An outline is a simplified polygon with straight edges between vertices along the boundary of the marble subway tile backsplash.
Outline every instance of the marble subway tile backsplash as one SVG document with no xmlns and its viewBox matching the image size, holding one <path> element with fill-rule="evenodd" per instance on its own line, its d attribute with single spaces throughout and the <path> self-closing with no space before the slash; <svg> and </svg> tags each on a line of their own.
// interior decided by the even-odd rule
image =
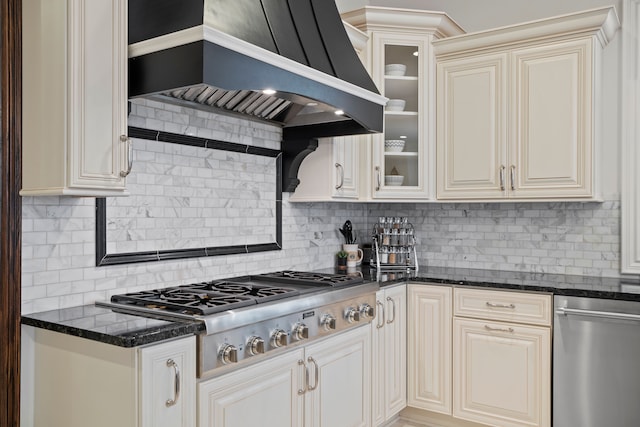
<svg viewBox="0 0 640 427">
<path fill-rule="evenodd" d="M 23 239 L 22 313 L 28 313 L 84 304 L 108 299 L 112 294 L 283 269 L 311 270 L 334 265 L 334 255 L 343 241 L 338 229 L 349 218 L 357 229 L 360 243 L 369 241 L 368 236 L 379 216 L 407 216 L 416 230 L 421 271 L 434 266 L 540 272 L 618 277 L 620 260 L 620 204 L 618 199 L 597 203 L 389 204 L 327 203 L 289 203 L 286 192 L 283 198 L 283 249 L 279 251 L 102 267 L 95 267 L 95 199 L 63 197 L 23 197 Z M 279 128 L 234 117 L 215 114 L 152 101 L 135 100 L 128 123 L 133 126 L 279 149 L 281 133 Z M 150 143 L 136 144 L 135 155 L 152 166 L 154 157 L 166 149 Z M 160 181 L 150 185 L 155 192 L 164 190 Z M 249 203 L 238 199 L 233 206 L 249 207 Z"/>
</svg>

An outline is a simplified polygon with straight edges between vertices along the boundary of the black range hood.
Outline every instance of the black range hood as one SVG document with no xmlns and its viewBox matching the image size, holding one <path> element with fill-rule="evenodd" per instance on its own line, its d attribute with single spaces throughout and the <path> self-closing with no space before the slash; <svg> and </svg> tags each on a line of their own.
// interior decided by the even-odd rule
<svg viewBox="0 0 640 427">
<path fill-rule="evenodd" d="M 129 98 L 144 97 L 204 109 L 214 109 L 222 113 L 241 114 L 246 118 L 274 123 L 283 127 L 284 191 L 293 191 L 297 185 L 297 170 L 303 158 L 317 147 L 317 138 L 357 134 L 382 132 L 385 99 L 379 92 L 358 57 L 348 37 L 333 0 L 129 0 Z"/>
</svg>

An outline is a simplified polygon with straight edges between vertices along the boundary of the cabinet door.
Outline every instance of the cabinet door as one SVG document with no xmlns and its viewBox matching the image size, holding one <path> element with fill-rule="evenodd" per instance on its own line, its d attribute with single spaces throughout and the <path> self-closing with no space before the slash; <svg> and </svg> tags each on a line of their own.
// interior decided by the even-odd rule
<svg viewBox="0 0 640 427">
<path fill-rule="evenodd" d="M 579 40 L 562 42 L 515 50 L 512 54 L 512 96 L 514 133 L 512 137 L 513 149 L 510 155 L 509 186 L 513 197 L 588 197 L 593 195 L 593 175 L 592 164 L 594 140 L 593 130 L 593 47 L 594 39 L 586 38 Z"/>
<path fill-rule="evenodd" d="M 420 284 L 408 286 L 408 405 L 413 407 L 451 415 L 452 411 L 451 393 L 452 373 L 451 358 L 452 336 L 452 288 L 445 286 L 432 286 Z"/>
<path fill-rule="evenodd" d="M 525 426 L 550 426 L 551 379 L 550 360 L 551 356 L 550 341 L 550 329 L 546 327 L 525 326 L 517 324 L 454 318 L 454 344 L 453 348 L 454 360 L 454 405 L 453 416 L 486 424 L 506 427 Z"/>
<path fill-rule="evenodd" d="M 333 161 L 334 173 L 333 198 L 340 199 L 358 199 L 359 193 L 358 189 L 359 161 L 359 153 L 358 146 L 361 142 L 358 136 L 352 136 L 348 137 L 334 137 L 332 142 L 333 148 Z"/>
<path fill-rule="evenodd" d="M 376 303 L 375 316 L 371 323 L 372 339 L 372 358 L 371 362 L 372 370 L 371 378 L 372 400 L 372 426 L 378 426 L 384 424 L 386 420 L 385 389 L 386 372 L 385 357 L 386 348 L 385 333 L 385 295 L 385 290 L 379 290 L 376 294 Z"/>
<path fill-rule="evenodd" d="M 501 53 L 441 61 L 437 65 L 437 199 L 490 199 L 506 197 L 507 159 L 507 84 L 508 78 L 507 53 Z"/>
<path fill-rule="evenodd" d="M 23 107 L 24 123 L 37 124 L 23 128 L 23 195 L 59 195 L 104 196 L 125 194 L 125 178 L 121 173 L 127 170 L 129 161 L 127 131 L 127 0 L 69 0 L 65 1 L 31 0 L 25 3 L 23 19 L 30 24 L 25 25 L 23 55 L 24 80 Z"/>
<path fill-rule="evenodd" d="M 372 38 L 372 72 L 373 78 L 385 96 L 391 100 L 385 111 L 384 134 L 373 135 L 372 195 L 373 199 L 425 199 L 433 196 L 433 180 L 428 177 L 434 166 L 434 145 L 432 120 L 433 108 L 433 89 L 435 80 L 431 47 L 427 37 L 402 34 L 373 33 Z M 393 64 L 406 65 L 406 72 L 393 72 L 385 67 Z M 395 108 L 391 107 L 391 102 L 400 101 L 404 103 L 401 107 Z M 402 148 L 392 148 L 389 144 L 402 144 Z"/>
<path fill-rule="evenodd" d="M 246 368 L 200 383 L 198 387 L 198 427 L 236 427 L 253 426 L 276 427 L 299 427 L 303 425 L 303 402 L 304 376 L 303 351 L 299 349 L 276 357 Z"/>
<path fill-rule="evenodd" d="M 196 397 L 195 393 L 196 383 L 196 359 L 195 336 L 140 349 L 140 400 L 141 404 L 140 427 L 195 427 Z"/>
<path fill-rule="evenodd" d="M 123 0 L 70 0 L 69 5 L 72 25 L 70 29 L 69 70 L 70 100 L 69 115 L 71 146 L 69 164 L 70 187 L 124 188 L 125 181 L 120 172 L 126 170 L 126 145 L 120 136 L 126 136 L 127 95 L 127 12 L 127 2 Z"/>
<path fill-rule="evenodd" d="M 384 343 L 385 361 L 383 371 L 379 371 L 385 378 L 384 388 L 386 421 L 406 407 L 406 380 L 407 376 L 406 365 L 406 308 L 407 302 L 405 285 L 386 289 L 384 297 L 386 316 L 384 328 Z"/>
<path fill-rule="evenodd" d="M 305 427 L 370 427 L 371 399 L 370 376 L 371 344 L 370 327 L 363 326 L 308 346 L 305 350 L 306 361 L 310 374 L 310 387 L 305 396 Z"/>
<path fill-rule="evenodd" d="M 294 202 L 345 200 L 358 199 L 359 195 L 359 144 L 364 142 L 357 140 L 363 136 L 350 136 L 348 137 L 325 138 L 318 140 L 318 148 L 304 159 L 298 172 L 299 185 L 289 197 L 289 201 Z M 327 178 L 328 174 L 331 178 Z"/>
</svg>

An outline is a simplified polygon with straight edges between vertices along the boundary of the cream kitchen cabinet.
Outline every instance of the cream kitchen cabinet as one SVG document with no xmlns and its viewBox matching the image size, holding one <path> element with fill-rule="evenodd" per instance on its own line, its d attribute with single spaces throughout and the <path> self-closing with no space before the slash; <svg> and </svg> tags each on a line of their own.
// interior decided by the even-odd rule
<svg viewBox="0 0 640 427">
<path fill-rule="evenodd" d="M 385 110 L 384 133 L 344 138 L 346 151 L 321 140 L 318 152 L 309 155 L 301 164 L 299 173 L 300 185 L 290 197 L 290 201 L 371 201 L 434 200 L 435 193 L 435 61 L 431 43 L 435 39 L 463 33 L 462 29 L 444 13 L 368 6 L 342 15 L 350 37 L 381 93 L 388 98 L 406 101 L 403 110 Z M 385 150 L 385 140 L 404 140 L 404 148 L 400 151 Z M 401 64 L 407 67 L 402 75 L 388 71 L 386 65 Z M 385 176 L 403 176 L 400 185 L 393 185 Z M 331 181 L 319 182 L 318 176 L 332 176 Z M 343 151 L 345 163 L 341 163 L 340 156 Z"/>
<path fill-rule="evenodd" d="M 549 426 L 551 421 L 551 338 L 552 300 L 550 294 L 535 294 L 511 291 L 451 287 L 444 285 L 408 284 L 408 312 L 409 318 L 408 341 L 408 406 L 422 411 L 417 412 L 412 409 L 409 414 L 424 422 L 446 425 L 486 425 L 506 427 Z"/>
<path fill-rule="evenodd" d="M 441 200 L 496 200 L 505 199 L 536 200 L 593 200 L 598 198 L 597 141 L 599 125 L 600 52 L 613 37 L 620 25 L 613 6 L 589 11 L 445 39 L 434 42 L 437 66 L 437 198 Z"/>
<path fill-rule="evenodd" d="M 407 308 L 406 285 L 402 284 L 383 288 L 376 293 L 376 316 L 371 324 L 373 356 L 372 363 L 372 390 L 373 426 L 379 426 L 388 421 L 406 407 L 406 385 L 407 379 L 406 356 L 407 334 Z"/>
<path fill-rule="evenodd" d="M 374 81 L 383 95 L 392 100 L 404 100 L 404 108 L 393 109 L 389 103 L 385 112 L 384 133 L 370 136 L 369 151 L 364 157 L 369 163 L 361 166 L 369 172 L 363 181 L 367 200 L 433 200 L 435 195 L 435 63 L 432 42 L 437 39 L 463 33 L 462 29 L 444 13 L 368 6 L 361 9 L 342 14 L 343 20 L 365 32 L 369 37 L 366 53 L 367 65 Z M 405 141 L 401 151 L 392 151 L 384 146 L 387 140 Z M 405 65 L 404 72 L 394 72 L 388 68 L 393 64 Z M 391 176 L 402 176 L 401 182 L 393 183 Z"/>
<path fill-rule="evenodd" d="M 215 378 L 201 382 L 198 387 L 198 426 L 203 427 L 232 427 L 258 425 L 268 427 L 282 426 L 333 427 L 366 427 L 370 426 L 371 398 L 370 382 L 371 344 L 371 332 L 367 325 L 328 338 L 302 348 L 296 349 L 243 369 Z"/>
<path fill-rule="evenodd" d="M 640 275 L 640 171 L 638 167 L 640 163 L 640 147 L 638 143 L 640 136 L 640 77 L 637 64 L 640 64 L 640 51 L 637 44 L 640 39 L 640 0 L 629 0 L 624 2 L 625 17 L 623 46 L 622 85 L 623 100 L 622 115 L 622 137 L 621 162 L 622 166 L 621 183 L 621 273 L 626 274 Z"/>
<path fill-rule="evenodd" d="M 196 345 L 194 336 L 143 347 L 125 348 L 38 328 L 23 326 L 24 335 L 32 341 L 26 347 L 31 354 L 24 358 L 34 364 L 23 368 L 35 371 L 29 389 L 23 391 L 24 405 L 33 409 L 31 427 L 114 427 L 195 427 L 196 397 Z"/>
<path fill-rule="evenodd" d="M 338 201 L 356 201 L 360 198 L 359 175 L 360 142 L 361 136 L 326 138 L 318 141 L 318 148 L 304 159 L 298 173 L 299 185 L 289 198 L 290 202 Z M 330 172 L 329 179 L 322 179 L 319 177 L 325 177 Z"/>
<path fill-rule="evenodd" d="M 535 426 L 544 427 L 551 425 L 551 340 L 552 300 L 551 295 L 488 290 L 454 288 L 453 354 L 453 417 L 490 425 L 509 427 Z"/>
<path fill-rule="evenodd" d="M 196 397 L 195 393 L 196 373 L 195 363 L 196 359 L 195 336 L 170 342 L 154 346 L 144 347 L 139 350 L 140 370 L 140 417 L 140 427 L 164 427 L 177 426 L 184 427 L 196 425 L 195 409 Z"/>
<path fill-rule="evenodd" d="M 304 425 L 305 364 L 303 349 L 298 349 L 246 368 L 201 383 L 198 387 L 199 405 L 198 426 L 203 427 L 214 427 L 261 426 L 267 427 L 284 426 L 294 427 Z"/>
<path fill-rule="evenodd" d="M 50 195 L 109 196 L 126 194 L 126 176 L 131 166 L 131 144 L 127 136 L 127 0 L 24 0 L 23 5 L 23 178 L 22 195 Z"/>
<path fill-rule="evenodd" d="M 451 415 L 452 409 L 452 288 L 448 286 L 436 286 L 421 284 L 409 284 L 407 289 L 408 301 L 408 406 L 425 410 Z"/>
</svg>

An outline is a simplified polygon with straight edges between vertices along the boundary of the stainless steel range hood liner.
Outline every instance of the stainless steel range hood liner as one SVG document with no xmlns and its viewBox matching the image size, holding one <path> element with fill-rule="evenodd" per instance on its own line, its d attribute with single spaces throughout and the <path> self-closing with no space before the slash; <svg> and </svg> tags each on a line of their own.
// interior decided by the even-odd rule
<svg viewBox="0 0 640 427">
<path fill-rule="evenodd" d="M 182 103 L 198 103 L 200 107 L 213 107 L 235 113 L 253 114 L 253 118 L 270 120 L 283 126 L 283 139 L 287 141 L 382 131 L 385 98 L 381 96 L 353 49 L 333 1 L 321 0 L 129 0 L 130 97 L 166 97 Z M 265 87 L 279 91 L 270 99 L 265 99 L 261 92 Z M 337 108 L 345 111 L 343 117 L 332 114 Z M 307 106 L 309 102 L 318 103 L 317 112 Z M 245 110 L 252 105 L 253 111 Z"/>
</svg>

